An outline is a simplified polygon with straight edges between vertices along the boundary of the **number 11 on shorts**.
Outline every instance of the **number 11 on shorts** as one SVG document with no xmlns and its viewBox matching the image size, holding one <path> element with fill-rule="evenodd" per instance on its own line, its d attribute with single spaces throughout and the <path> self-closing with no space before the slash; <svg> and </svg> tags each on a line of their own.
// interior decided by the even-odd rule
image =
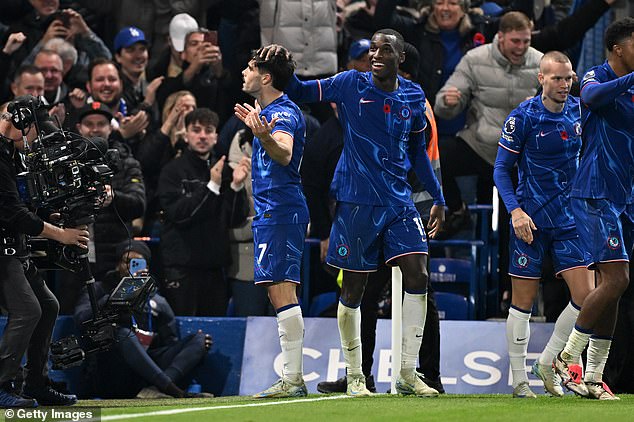
<svg viewBox="0 0 634 422">
<path fill-rule="evenodd" d="M 415 223 L 421 235 L 422 240 L 425 241 L 426 241 L 426 235 L 424 229 L 423 223 L 421 218 L 419 217 L 415 217 L 417 218 L 413 218 L 413 220 Z"/>
</svg>

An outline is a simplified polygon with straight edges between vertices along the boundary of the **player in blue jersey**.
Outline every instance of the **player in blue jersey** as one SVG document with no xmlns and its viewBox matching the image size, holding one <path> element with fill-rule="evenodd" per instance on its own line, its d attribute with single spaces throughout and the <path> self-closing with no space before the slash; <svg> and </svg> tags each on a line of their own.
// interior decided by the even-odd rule
<svg viewBox="0 0 634 422">
<path fill-rule="evenodd" d="M 294 72 L 295 65 L 291 57 L 283 53 L 263 59 L 256 53 L 243 72 L 243 91 L 256 98 L 255 106 L 236 104 L 235 113 L 252 131 L 255 137 L 253 142 L 252 165 L 253 195 L 256 214 L 253 221 L 255 282 L 266 286 L 270 300 L 276 311 L 279 335 L 283 359 L 283 375 L 271 388 L 255 395 L 256 398 L 270 398 L 307 396 L 307 391 L 303 378 L 302 355 L 304 324 L 295 289 L 300 282 L 301 259 L 308 222 L 308 211 L 300 180 L 299 168 L 304 147 L 306 126 L 301 110 L 282 92 Z"/>
<path fill-rule="evenodd" d="M 560 398 L 564 393 L 559 378 L 552 369 L 552 361 L 562 348 L 573 327 L 585 298 L 593 287 L 594 274 L 586 268 L 583 249 L 580 245 L 570 204 L 571 183 L 577 170 L 581 143 L 581 128 L 579 100 L 569 96 L 574 74 L 569 58 L 563 53 L 554 51 L 542 56 L 538 78 L 543 90 L 541 94 L 520 104 L 507 118 L 500 139 L 494 170 L 494 179 L 504 203 L 511 216 L 509 252 L 509 272 L 512 282 L 512 300 L 506 326 L 506 334 L 513 381 L 513 397 L 536 397 L 529 387 L 526 371 L 526 359 L 530 334 L 529 322 L 532 307 L 538 291 L 545 254 L 551 254 L 557 275 L 563 277 L 571 291 L 571 301 L 558 318 L 551 338 L 533 367 L 533 373 L 543 380 L 546 391 Z M 516 163 L 518 167 L 519 183 L 514 191 L 511 174 Z"/>
<path fill-rule="evenodd" d="M 344 270 L 342 290 L 337 315 L 343 353 L 347 370 L 347 394 L 353 396 L 371 395 L 366 387 L 361 365 L 360 305 L 368 274 L 377 270 L 379 253 L 382 248 L 387 265 L 398 265 L 403 273 L 404 294 L 402 323 L 403 331 L 401 369 L 397 382 L 397 389 L 400 393 L 434 397 L 438 392 L 424 383 L 415 373 L 416 362 L 422 339 L 427 303 L 427 247 L 425 229 L 411 199 L 411 188 L 407 181 L 407 171 L 411 166 L 434 199 L 428 226 L 430 236 L 434 236 L 444 220 L 444 199 L 425 150 L 424 134 L 425 124 L 425 96 L 420 86 L 397 75 L 398 66 L 404 59 L 404 40 L 398 32 L 386 28 L 375 33 L 372 38 L 369 53 L 371 72 L 346 71 L 326 79 L 301 82 L 295 76 L 286 90 L 290 98 L 299 102 L 327 101 L 336 103 L 344 133 L 344 148 L 334 176 L 332 190 L 336 192 L 337 208 L 331 231 L 327 263 Z M 265 53 L 284 51 L 282 46 L 269 46 Z"/>
<path fill-rule="evenodd" d="M 555 368 L 568 388 L 590 398 L 605 400 L 617 399 L 602 381 L 603 370 L 608 356 L 617 315 L 619 299 L 629 284 L 628 263 L 634 240 L 634 171 L 634 62 L 634 18 L 628 17 L 611 23 L 604 36 L 609 58 L 601 65 L 593 67 L 584 77 L 581 86 L 582 117 L 584 146 L 578 172 L 573 183 L 571 203 L 581 242 L 586 248 L 590 268 L 596 268 L 597 287 L 587 296 L 574 328 L 563 350 L 554 361 Z M 580 355 L 588 344 L 586 372 L 582 381 L 580 368 L 572 364 Z"/>
</svg>

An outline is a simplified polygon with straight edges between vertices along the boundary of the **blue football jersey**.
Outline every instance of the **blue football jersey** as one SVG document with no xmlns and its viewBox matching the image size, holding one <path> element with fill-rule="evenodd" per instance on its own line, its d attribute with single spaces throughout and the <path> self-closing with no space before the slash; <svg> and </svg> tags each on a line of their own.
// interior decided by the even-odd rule
<svg viewBox="0 0 634 422">
<path fill-rule="evenodd" d="M 616 204 L 631 204 L 634 185 L 634 94 L 633 73 L 619 79 L 606 61 L 601 65 L 593 67 L 584 77 L 581 86 L 583 137 L 584 145 L 580 165 L 573 187 L 572 196 L 580 198 L 607 199 Z M 603 100 L 588 104 L 584 96 L 589 96 L 588 90 L 599 88 Z"/>
<path fill-rule="evenodd" d="M 270 122 L 274 117 L 278 118 L 271 134 L 281 131 L 290 135 L 293 139 L 293 147 L 291 161 L 287 166 L 283 166 L 272 159 L 262 146 L 258 138 L 254 137 L 252 159 L 252 181 L 255 212 L 253 226 L 279 224 L 308 223 L 309 217 L 308 210 L 302 188 L 299 170 L 305 142 L 305 121 L 303 115 L 297 106 L 287 96 L 283 95 L 265 107 L 260 115 L 265 117 Z"/>
<path fill-rule="evenodd" d="M 399 76 L 397 89 L 392 92 L 382 91 L 373 84 L 371 72 L 346 71 L 325 79 L 315 81 L 305 82 L 307 88 L 296 91 L 291 89 L 287 91 L 290 97 L 299 102 L 326 101 L 337 103 L 339 116 L 344 132 L 344 148 L 334 176 L 332 189 L 338 201 L 379 206 L 390 206 L 413 205 L 411 198 L 411 188 L 407 181 L 407 172 L 409 165 L 407 159 L 408 148 L 418 148 L 424 153 L 424 145 L 409 145 L 410 134 L 424 131 L 426 125 L 425 114 L 425 96 L 420 86 Z"/>
<path fill-rule="evenodd" d="M 508 117 L 504 125 L 499 146 L 517 155 L 519 181 L 515 194 L 519 206 L 532 218 L 537 227 L 552 228 L 574 225 L 574 218 L 571 210 L 569 197 L 575 175 L 578 167 L 579 155 L 582 143 L 582 130 L 579 99 L 569 96 L 562 112 L 554 114 L 544 107 L 541 96 L 537 96 L 520 104 Z M 508 202 L 505 197 L 505 204 L 512 209 Z"/>
</svg>

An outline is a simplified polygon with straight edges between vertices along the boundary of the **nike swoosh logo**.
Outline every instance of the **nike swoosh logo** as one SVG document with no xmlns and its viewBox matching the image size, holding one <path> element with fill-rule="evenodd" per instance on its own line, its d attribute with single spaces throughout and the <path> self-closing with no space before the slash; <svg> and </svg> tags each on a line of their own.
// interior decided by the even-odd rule
<svg viewBox="0 0 634 422">
<path fill-rule="evenodd" d="M 374 100 L 367 100 L 363 98 L 361 98 L 359 102 L 361 104 L 373 103 L 376 101 Z"/>
<path fill-rule="evenodd" d="M 523 337 L 525 338 L 516 338 L 516 342 L 518 342 L 523 341 L 527 339 L 527 337 Z"/>
<path fill-rule="evenodd" d="M 417 335 L 414 337 L 418 338 L 422 338 L 424 336 L 422 335 Z"/>
<path fill-rule="evenodd" d="M 355 347 L 350 349 L 351 348 L 346 349 L 349 351 L 352 351 L 357 349 L 361 346 L 359 345 Z"/>
</svg>

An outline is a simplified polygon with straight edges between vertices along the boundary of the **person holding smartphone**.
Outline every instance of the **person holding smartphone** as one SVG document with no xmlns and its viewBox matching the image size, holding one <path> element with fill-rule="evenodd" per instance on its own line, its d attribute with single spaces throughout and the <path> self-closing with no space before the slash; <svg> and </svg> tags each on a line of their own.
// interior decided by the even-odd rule
<svg viewBox="0 0 634 422">
<path fill-rule="evenodd" d="M 214 397 L 208 393 L 190 394 L 183 389 L 189 384 L 194 369 L 201 364 L 213 344 L 211 336 L 201 331 L 179 338 L 174 312 L 164 297 L 155 292 L 150 297 L 142 312 L 135 312 L 119 321 L 116 327 L 116 340 L 112 351 L 90 357 L 96 361 L 96 365 L 89 365 L 89 372 L 83 380 L 87 393 L 104 398 L 150 398 Z M 148 274 L 151 261 L 151 251 L 145 243 L 137 240 L 125 240 L 115 247 L 117 259 L 116 265 L 99 281 L 95 283 L 95 294 L 100 307 L 105 305 L 112 291 L 124 277 Z M 93 317 L 87 289 L 85 287 L 75 310 L 74 317 L 78 326 Z"/>
<path fill-rule="evenodd" d="M 187 90 L 193 93 L 199 107 L 208 107 L 219 115 L 219 125 L 222 126 L 231 113 L 229 93 L 230 78 L 227 71 L 224 67 L 217 32 L 201 28 L 186 35 L 184 45 L 184 49 L 181 55 L 183 62 L 183 71 L 174 77 L 166 77 L 157 90 L 157 101 L 161 110 L 168 96 L 176 91 Z"/>
</svg>

